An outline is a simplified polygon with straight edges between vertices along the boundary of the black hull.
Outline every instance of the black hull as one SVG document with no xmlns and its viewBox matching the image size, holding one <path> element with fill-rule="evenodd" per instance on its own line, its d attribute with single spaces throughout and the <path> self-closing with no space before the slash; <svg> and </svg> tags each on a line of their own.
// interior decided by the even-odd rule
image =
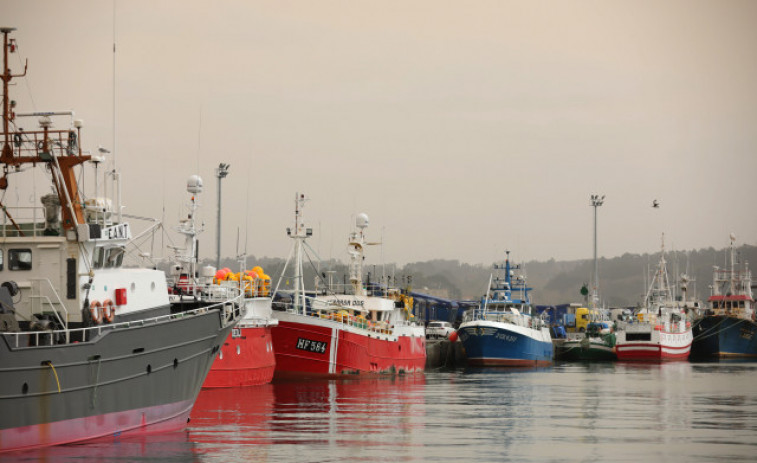
<svg viewBox="0 0 757 463">
<path fill-rule="evenodd" d="M 691 353 L 691 358 L 701 360 L 727 358 L 757 358 L 757 323 L 751 320 L 719 315 L 708 315 L 697 321 L 693 327 L 694 338 Z"/>
</svg>

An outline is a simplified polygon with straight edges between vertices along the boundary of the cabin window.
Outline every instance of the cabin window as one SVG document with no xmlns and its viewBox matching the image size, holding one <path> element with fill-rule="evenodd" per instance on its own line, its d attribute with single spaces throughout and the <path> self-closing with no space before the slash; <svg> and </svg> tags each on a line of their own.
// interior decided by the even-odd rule
<svg viewBox="0 0 757 463">
<path fill-rule="evenodd" d="M 103 266 L 104 259 L 105 253 L 105 249 L 102 247 L 98 247 L 94 250 L 93 266 L 95 269 L 104 267 Z"/>
<path fill-rule="evenodd" d="M 1 249 L 0 252 L 0 271 L 2 271 L 4 267 L 3 255 L 3 251 Z"/>
<path fill-rule="evenodd" d="M 10 249 L 8 252 L 9 266 L 9 270 L 32 270 L 32 253 L 30 249 Z"/>
<path fill-rule="evenodd" d="M 124 252 L 124 248 L 120 247 L 109 248 L 107 254 L 107 258 L 105 262 L 105 268 L 113 268 L 120 267 L 122 263 L 123 259 Z"/>
</svg>

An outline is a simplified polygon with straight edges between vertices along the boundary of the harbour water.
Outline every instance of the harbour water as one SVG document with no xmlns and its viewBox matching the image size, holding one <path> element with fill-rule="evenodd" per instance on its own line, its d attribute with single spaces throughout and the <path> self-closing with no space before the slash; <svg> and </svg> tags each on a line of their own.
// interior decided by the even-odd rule
<svg viewBox="0 0 757 463">
<path fill-rule="evenodd" d="M 437 370 L 418 375 L 359 379 L 280 382 L 258 387 L 201 391 L 186 432 L 65 446 L 3 456 L 2 461 L 70 461 L 253 462 L 374 462 L 400 461 L 563 462 L 677 462 L 754 461 L 757 454 L 757 363 L 699 363 L 677 362 L 662 364 L 607 363 L 603 364 L 561 364 L 537 370 L 478 369 Z"/>
</svg>

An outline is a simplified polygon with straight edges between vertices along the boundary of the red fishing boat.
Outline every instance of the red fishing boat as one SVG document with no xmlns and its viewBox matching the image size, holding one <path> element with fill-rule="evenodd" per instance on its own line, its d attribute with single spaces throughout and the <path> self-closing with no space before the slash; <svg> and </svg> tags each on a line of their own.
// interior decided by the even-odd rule
<svg viewBox="0 0 757 463">
<path fill-rule="evenodd" d="M 203 267 L 198 278 L 197 273 L 197 236 L 201 231 L 195 224 L 194 218 L 197 206 L 194 196 L 202 191 L 202 179 L 196 175 L 189 178 L 187 189 L 192 195 L 187 219 L 181 221 L 177 231 L 185 237 L 185 247 L 175 247 L 177 263 L 172 269 L 175 284 L 169 290 L 173 311 L 213 304 L 219 299 L 227 298 L 227 293 L 244 292 L 243 304 L 245 311 L 243 318 L 231 332 L 221 347 L 202 388 L 220 388 L 253 386 L 269 383 L 273 378 L 275 363 L 271 334 L 271 329 L 277 322 L 272 316 L 270 290 L 270 277 L 259 267 L 233 274 L 228 267 L 217 271 L 211 266 Z"/>
<path fill-rule="evenodd" d="M 616 349 L 618 361 L 654 361 L 687 360 L 690 354 L 693 338 L 691 324 L 686 315 L 697 305 L 692 301 L 687 301 L 685 295 L 681 298 L 674 298 L 669 284 L 665 259 L 664 236 L 660 261 L 649 288 L 643 305 L 634 312 L 634 317 L 628 322 L 619 323 L 619 328 L 616 333 Z"/>
<path fill-rule="evenodd" d="M 254 296 L 245 298 L 246 313 L 244 317 L 226 340 L 219 352 L 204 383 L 202 388 L 224 388 L 263 385 L 271 382 L 274 374 L 275 362 L 272 340 L 272 327 L 276 325 L 277 321 L 271 318 L 271 298 L 266 296 Z"/>
<path fill-rule="evenodd" d="M 407 373 L 423 371 L 426 359 L 425 331 L 421 323 L 416 323 L 412 310 L 412 298 L 399 289 L 390 289 L 383 285 L 366 288 L 363 284 L 363 250 L 366 245 L 364 231 L 368 224 L 368 216 L 359 213 L 356 222 L 357 231 L 350 234 L 349 244 L 350 266 L 350 284 L 341 289 L 328 282 L 306 294 L 304 284 L 303 258 L 309 248 L 305 240 L 312 235 L 312 229 L 306 228 L 302 222 L 302 207 L 305 201 L 304 195 L 296 195 L 295 228 L 287 230 L 294 243 L 274 293 L 275 309 L 274 314 L 279 324 L 273 328 L 273 343 L 276 360 L 276 377 L 297 376 L 333 376 L 372 373 Z M 280 289 L 283 280 L 294 282 L 290 290 Z M 291 278 L 285 276 L 290 263 L 293 274 Z"/>
</svg>

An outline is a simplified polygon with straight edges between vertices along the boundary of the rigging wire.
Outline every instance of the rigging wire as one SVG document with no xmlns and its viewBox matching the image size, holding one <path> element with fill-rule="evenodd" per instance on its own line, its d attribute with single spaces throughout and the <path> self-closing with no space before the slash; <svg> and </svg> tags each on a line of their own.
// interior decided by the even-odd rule
<svg viewBox="0 0 757 463">
<path fill-rule="evenodd" d="M 33 109 L 33 112 L 37 112 L 37 107 L 33 95 L 31 88 L 30 80 L 31 80 L 29 76 L 24 76 L 23 80 Z M 20 51 L 20 47 L 17 46 L 17 52 L 15 53 L 18 59 L 20 68 L 24 68 L 25 66 L 22 60 Z"/>
</svg>

